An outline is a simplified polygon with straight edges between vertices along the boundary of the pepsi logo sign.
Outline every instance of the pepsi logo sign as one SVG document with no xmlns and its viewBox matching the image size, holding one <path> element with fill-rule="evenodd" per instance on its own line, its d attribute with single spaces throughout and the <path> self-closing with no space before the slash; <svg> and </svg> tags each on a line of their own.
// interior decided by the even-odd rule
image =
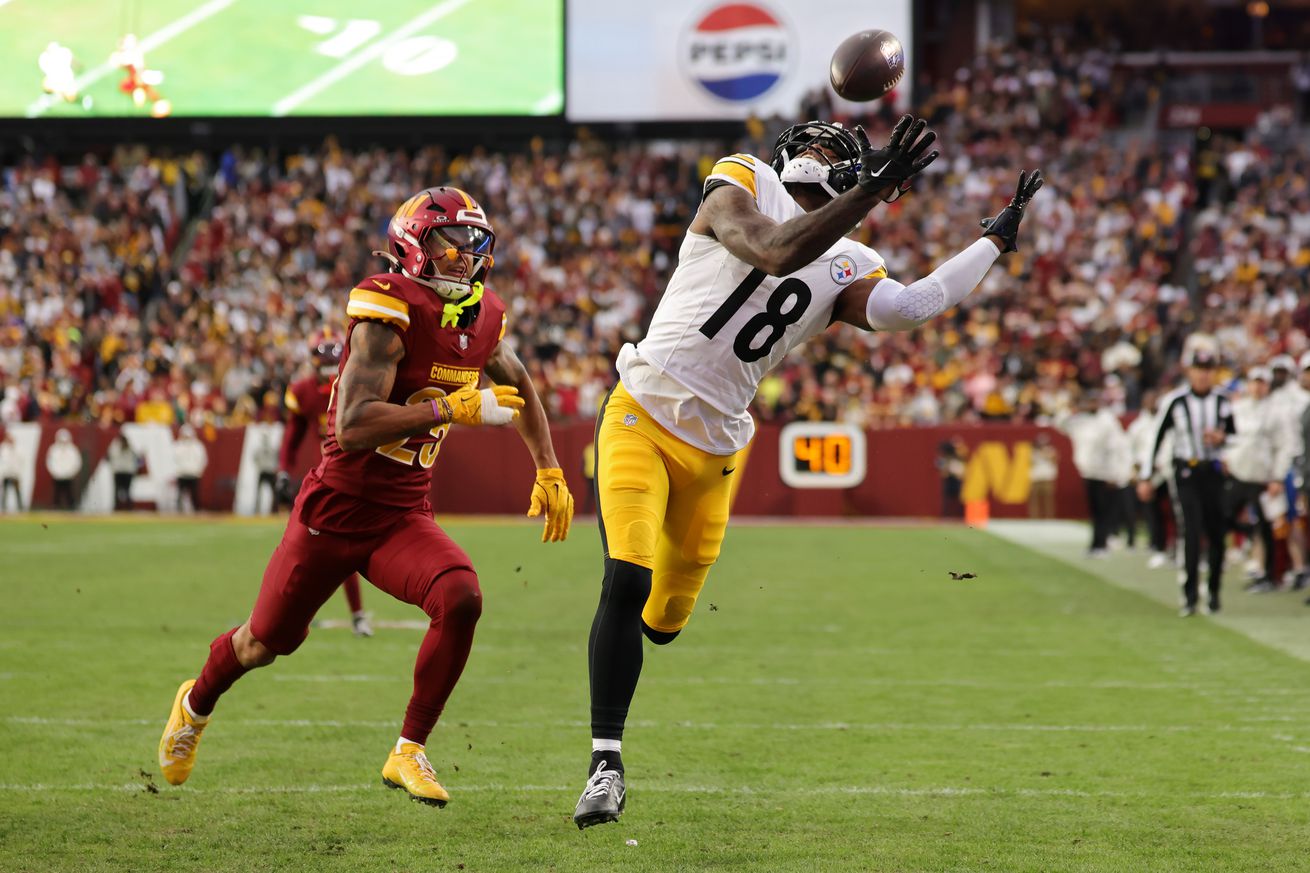
<svg viewBox="0 0 1310 873">
<path fill-rule="evenodd" d="M 741 3 L 716 4 L 699 18 L 685 34 L 681 51 L 681 64 L 689 77 L 713 96 L 727 101 L 742 102 L 756 99 L 771 90 L 789 70 L 796 47 L 795 36 L 778 15 L 765 6 L 755 2 Z"/>
</svg>

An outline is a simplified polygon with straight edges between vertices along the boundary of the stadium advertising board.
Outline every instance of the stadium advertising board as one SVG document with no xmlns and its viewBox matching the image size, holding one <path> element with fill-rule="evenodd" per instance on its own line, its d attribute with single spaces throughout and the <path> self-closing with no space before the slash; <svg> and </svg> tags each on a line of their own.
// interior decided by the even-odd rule
<svg viewBox="0 0 1310 873">
<path fill-rule="evenodd" d="M 827 87 L 829 64 L 834 49 L 847 36 L 866 27 L 890 30 L 907 46 L 912 45 L 910 0 L 809 0 L 803 4 L 784 0 L 670 0 L 638 4 L 629 0 L 568 0 L 568 117 L 577 121 L 624 121 L 745 118 L 748 114 L 793 116 L 804 94 L 817 86 Z M 908 59 L 906 81 L 911 81 L 913 57 Z"/>
<path fill-rule="evenodd" d="M 0 29 L 9 71 L 0 81 L 0 118 L 193 116 L 198 117 L 552 115 L 563 110 L 563 0 L 398 0 L 364 5 L 350 0 L 66 0 L 11 0 L 0 4 Z"/>
<path fill-rule="evenodd" d="M 1027 518 L 1030 511 L 1032 442 L 1043 429 L 1030 425 L 947 426 L 860 430 L 849 425 L 805 421 L 784 426 L 761 422 L 749 452 L 740 462 L 740 486 L 734 498 L 733 516 L 937 516 L 944 511 L 942 477 L 935 461 L 940 443 L 959 440 L 966 462 L 959 497 L 965 502 L 984 502 L 992 517 Z M 521 511 L 523 481 L 532 482 L 534 467 L 514 428 L 455 429 L 443 440 L 439 468 L 459 471 L 460 489 L 443 488 L 438 474 L 430 498 L 439 513 L 513 515 Z M 282 424 L 258 424 L 199 431 L 210 460 L 200 481 L 200 506 L 207 510 L 250 514 L 266 510 L 271 494 L 260 489 L 258 460 L 260 442 L 281 443 Z M 158 424 L 128 424 L 120 430 L 144 464 L 131 485 L 130 496 L 136 507 L 170 512 L 176 501 L 175 430 Z M 106 451 L 116 431 L 94 425 L 70 425 L 70 430 L 85 462 L 75 490 L 81 512 L 111 512 L 114 485 Z M 18 483 L 23 505 L 49 508 L 53 494 L 52 477 L 43 461 L 59 426 L 32 422 L 7 425 L 18 447 Z M 577 500 L 579 516 L 594 511 L 588 467 L 595 425 L 584 422 L 552 427 L 552 440 Z M 1073 464 L 1072 447 L 1064 435 L 1046 430 L 1056 451 L 1058 472 L 1054 486 L 1054 509 L 1059 518 L 1085 518 L 1084 483 Z M 319 444 L 306 438 L 289 468 L 293 479 L 300 479 L 319 462 Z M 485 464 L 486 457 L 501 459 L 495 464 Z"/>
</svg>

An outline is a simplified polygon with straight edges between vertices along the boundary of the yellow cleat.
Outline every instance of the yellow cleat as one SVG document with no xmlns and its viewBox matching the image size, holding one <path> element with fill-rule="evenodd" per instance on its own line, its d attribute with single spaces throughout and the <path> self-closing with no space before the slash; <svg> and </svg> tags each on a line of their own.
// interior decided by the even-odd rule
<svg viewBox="0 0 1310 873">
<path fill-rule="evenodd" d="M 382 771 L 383 784 L 390 788 L 405 790 L 412 800 L 443 808 L 451 797 L 439 782 L 422 746 L 415 743 L 403 743 L 398 751 L 393 749 Z"/>
<path fill-rule="evenodd" d="M 183 705 L 183 701 L 196 680 L 186 680 L 178 689 L 169 717 L 159 744 L 159 764 L 165 780 L 172 785 L 180 785 L 186 781 L 194 766 L 199 739 L 210 718 L 196 720 Z"/>
</svg>

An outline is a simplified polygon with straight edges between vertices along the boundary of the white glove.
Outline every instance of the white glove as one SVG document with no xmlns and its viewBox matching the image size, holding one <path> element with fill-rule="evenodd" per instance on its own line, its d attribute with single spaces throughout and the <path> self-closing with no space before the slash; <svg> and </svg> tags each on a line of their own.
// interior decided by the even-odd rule
<svg viewBox="0 0 1310 873">
<path fill-rule="evenodd" d="M 501 405 L 498 400 L 504 399 L 492 388 L 485 388 L 480 391 L 482 398 L 482 424 L 497 426 L 509 424 L 519 415 L 518 409 L 523 406 L 523 401 L 515 395 L 510 395 L 518 402 L 518 406 Z"/>
</svg>

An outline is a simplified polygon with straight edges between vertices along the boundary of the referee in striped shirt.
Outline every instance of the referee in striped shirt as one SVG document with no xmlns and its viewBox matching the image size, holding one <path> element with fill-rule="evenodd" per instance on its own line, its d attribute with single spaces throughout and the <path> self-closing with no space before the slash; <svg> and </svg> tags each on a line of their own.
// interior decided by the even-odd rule
<svg viewBox="0 0 1310 873">
<path fill-rule="evenodd" d="M 1184 353 L 1188 384 L 1162 399 L 1150 453 L 1139 459 L 1138 496 L 1145 501 L 1150 496 L 1153 461 L 1166 435 L 1172 431 L 1174 435 L 1173 475 L 1176 498 L 1182 514 L 1181 523 L 1184 545 L 1185 572 L 1181 617 L 1195 615 L 1199 602 L 1199 570 L 1201 541 L 1204 536 L 1208 546 L 1209 578 L 1207 608 L 1211 614 L 1220 609 L 1219 591 L 1224 565 L 1226 532 L 1224 498 L 1225 472 L 1219 459 L 1227 438 L 1236 431 L 1230 401 L 1224 390 L 1215 387 L 1216 352 L 1204 346 L 1195 346 Z"/>
</svg>

